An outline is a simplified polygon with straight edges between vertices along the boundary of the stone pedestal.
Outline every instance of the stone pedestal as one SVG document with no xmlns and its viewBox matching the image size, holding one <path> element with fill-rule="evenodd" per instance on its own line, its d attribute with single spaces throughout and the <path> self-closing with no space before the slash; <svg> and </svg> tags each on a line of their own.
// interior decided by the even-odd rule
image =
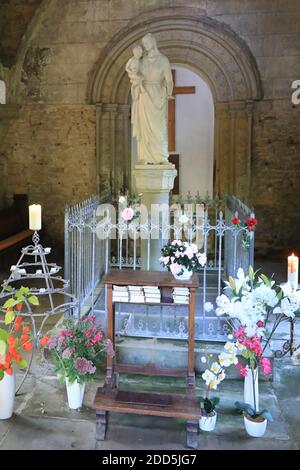
<svg viewBox="0 0 300 470">
<path fill-rule="evenodd" d="M 137 193 L 143 193 L 142 202 L 148 209 L 148 215 L 155 211 L 154 204 L 159 205 L 169 205 L 169 194 L 174 186 L 174 182 L 177 172 L 174 165 L 170 164 L 164 165 L 136 165 L 133 174 L 134 175 L 135 187 Z M 150 269 L 153 270 L 164 270 L 158 261 L 161 255 L 161 249 L 165 242 L 161 237 L 158 239 L 152 239 L 150 245 Z M 142 268 L 147 269 L 148 265 L 147 261 L 148 257 L 148 244 L 146 240 L 141 240 L 141 246 Z"/>
</svg>

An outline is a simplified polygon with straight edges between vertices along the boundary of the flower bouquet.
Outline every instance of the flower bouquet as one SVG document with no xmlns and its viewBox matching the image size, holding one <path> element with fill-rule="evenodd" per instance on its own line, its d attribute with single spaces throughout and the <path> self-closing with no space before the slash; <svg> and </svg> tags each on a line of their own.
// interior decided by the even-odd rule
<svg viewBox="0 0 300 470">
<path fill-rule="evenodd" d="M 96 372 L 96 364 L 102 359 L 102 353 L 106 350 L 106 346 L 102 330 L 96 322 L 95 316 L 82 318 L 77 321 L 71 319 L 67 319 L 62 323 L 63 329 L 56 334 L 43 337 L 40 342 L 42 346 L 49 350 L 53 353 L 55 364 L 55 371 L 61 383 L 66 382 L 69 405 L 71 409 L 77 409 L 82 406 L 85 384 L 93 379 Z"/>
<path fill-rule="evenodd" d="M 276 285 L 275 281 L 262 274 L 255 273 L 251 266 L 246 277 L 242 269 L 238 269 L 237 279 L 230 278 L 225 289 L 226 293 L 219 296 L 216 301 L 217 305 L 216 314 L 228 316 L 233 335 L 232 347 L 240 352 L 241 358 L 236 365 L 241 375 L 245 377 L 244 386 L 244 403 L 236 402 L 236 406 L 244 415 L 245 428 L 249 434 L 256 437 L 263 435 L 266 428 L 267 420 L 273 420 L 267 410 L 260 411 L 259 404 L 258 381 L 259 369 L 265 375 L 269 375 L 272 371 L 270 360 L 266 355 L 271 341 L 280 323 L 294 317 L 296 313 L 300 311 L 300 291 L 294 291 L 287 285 L 283 287 Z"/>
<path fill-rule="evenodd" d="M 6 310 L 4 321 L 6 328 L 0 328 L 0 419 L 7 419 L 12 416 L 14 403 L 15 389 L 15 373 L 14 366 L 16 365 L 21 369 L 25 369 L 29 366 L 23 355 L 27 351 L 32 351 L 34 345 L 30 327 L 23 321 L 22 313 L 22 309 L 24 302 L 28 302 L 34 305 L 38 305 L 38 298 L 31 293 L 29 288 L 23 287 L 16 291 L 9 287 L 5 289 L 14 293 L 12 297 L 5 302 L 4 307 Z"/>
<path fill-rule="evenodd" d="M 242 235 L 242 246 L 248 250 L 250 246 L 250 242 L 253 237 L 256 227 L 258 223 L 257 219 L 255 217 L 254 213 L 251 213 L 250 216 L 245 219 L 244 223 L 243 224 L 238 215 L 237 211 L 232 219 L 232 223 L 236 228 L 236 229 L 241 231 Z"/>
<path fill-rule="evenodd" d="M 187 280 L 192 276 L 193 272 L 200 271 L 201 267 L 205 266 L 207 259 L 205 253 L 200 253 L 196 245 L 192 243 L 184 242 L 180 240 L 176 240 L 169 242 L 161 250 L 162 255 L 159 262 L 170 271 L 176 279 Z"/>
</svg>

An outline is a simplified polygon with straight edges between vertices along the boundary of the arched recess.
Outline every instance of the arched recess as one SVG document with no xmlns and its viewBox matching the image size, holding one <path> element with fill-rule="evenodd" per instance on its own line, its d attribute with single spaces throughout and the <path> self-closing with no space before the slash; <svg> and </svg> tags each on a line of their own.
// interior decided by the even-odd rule
<svg viewBox="0 0 300 470">
<path fill-rule="evenodd" d="M 129 103 L 130 85 L 124 66 L 131 55 L 132 47 L 148 32 L 152 32 L 156 37 L 159 48 L 169 59 L 172 64 L 182 64 L 199 74 L 210 86 L 215 102 L 215 157 L 214 191 L 219 194 L 229 191 L 247 200 L 249 195 L 251 175 L 251 159 L 253 102 L 262 98 L 261 82 L 255 60 L 245 42 L 224 24 L 202 15 L 201 10 L 196 16 L 193 8 L 174 8 L 170 9 L 158 9 L 136 18 L 109 43 L 96 65 L 88 92 L 89 102 L 96 104 L 98 112 L 98 140 L 97 145 L 99 160 L 100 190 L 116 192 L 121 186 L 130 184 L 130 107 Z"/>
</svg>

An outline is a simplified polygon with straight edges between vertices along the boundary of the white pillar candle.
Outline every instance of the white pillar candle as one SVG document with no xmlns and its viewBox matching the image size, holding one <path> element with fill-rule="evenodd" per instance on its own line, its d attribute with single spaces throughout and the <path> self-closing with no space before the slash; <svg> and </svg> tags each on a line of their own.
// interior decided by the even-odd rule
<svg viewBox="0 0 300 470">
<path fill-rule="evenodd" d="M 291 287 L 291 288 L 296 290 L 298 287 L 298 280 L 299 262 L 299 258 L 293 254 L 288 257 L 288 281 Z"/>
<path fill-rule="evenodd" d="M 41 205 L 32 205 L 30 206 L 29 207 L 29 226 L 30 230 L 32 230 L 36 231 L 41 230 L 42 224 L 41 210 L 42 211 Z"/>
</svg>

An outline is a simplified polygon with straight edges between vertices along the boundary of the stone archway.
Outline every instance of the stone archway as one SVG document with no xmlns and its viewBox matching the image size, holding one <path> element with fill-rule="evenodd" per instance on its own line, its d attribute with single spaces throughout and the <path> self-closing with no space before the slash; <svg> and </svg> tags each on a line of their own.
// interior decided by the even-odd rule
<svg viewBox="0 0 300 470">
<path fill-rule="evenodd" d="M 251 182 L 251 159 L 253 102 L 262 98 L 262 90 L 256 63 L 247 45 L 227 26 L 205 16 L 200 9 L 195 16 L 195 9 L 187 8 L 173 8 L 171 9 L 158 9 L 136 18 L 130 22 L 127 28 L 121 31 L 108 45 L 98 61 L 89 89 L 89 102 L 97 106 L 98 116 L 97 145 L 101 192 L 110 191 L 114 193 L 123 185 L 130 186 L 130 107 L 129 103 L 130 85 L 125 69 L 125 65 L 131 54 L 132 46 L 142 38 L 144 34 L 151 31 L 156 37 L 161 51 L 168 56 L 171 63 L 184 65 L 199 74 L 210 86 L 215 101 L 215 146 L 214 193 L 232 192 L 245 200 L 248 199 Z"/>
</svg>

